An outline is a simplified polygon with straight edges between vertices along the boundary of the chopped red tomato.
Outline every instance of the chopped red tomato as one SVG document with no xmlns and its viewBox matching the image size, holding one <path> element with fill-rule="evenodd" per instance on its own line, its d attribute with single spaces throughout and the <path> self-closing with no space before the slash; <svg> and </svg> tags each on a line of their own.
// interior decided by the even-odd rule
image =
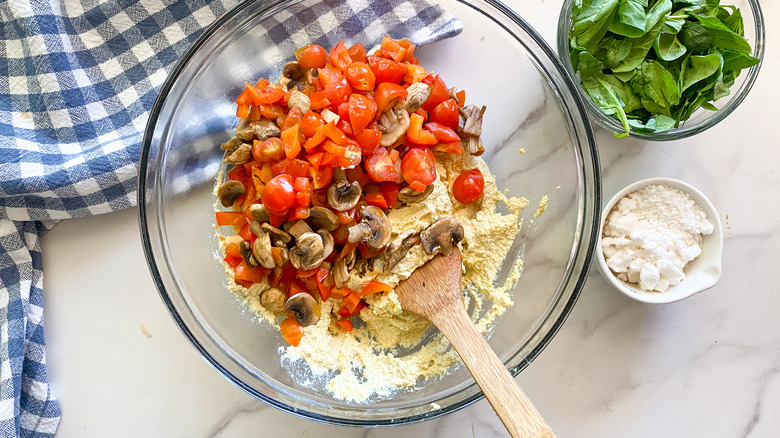
<svg viewBox="0 0 780 438">
<path fill-rule="evenodd" d="M 378 192 L 373 193 L 369 193 L 365 194 L 366 202 L 370 205 L 372 205 L 384 210 L 388 208 L 388 204 L 382 193 Z"/>
<path fill-rule="evenodd" d="M 389 37 L 385 36 L 381 43 L 380 49 L 384 55 L 398 62 L 403 61 L 405 57 L 407 52 L 407 48 L 402 46 L 399 42 Z"/>
<path fill-rule="evenodd" d="M 326 124 L 322 116 L 314 111 L 309 111 L 301 118 L 299 131 L 304 134 L 308 138 L 312 137 L 316 134 L 317 130 Z"/>
<path fill-rule="evenodd" d="M 353 61 L 343 41 L 340 41 L 337 45 L 333 47 L 329 53 L 329 60 L 332 65 L 336 67 L 340 70 L 345 71 Z"/>
<path fill-rule="evenodd" d="M 366 62 L 366 54 L 367 52 L 362 43 L 357 43 L 348 49 L 348 53 L 353 61 L 354 62 Z"/>
<path fill-rule="evenodd" d="M 425 129 L 432 133 L 435 137 L 438 143 L 449 143 L 460 142 L 460 138 L 456 131 L 448 127 L 435 122 L 429 122 L 424 125 Z"/>
<path fill-rule="evenodd" d="M 425 150 L 421 148 L 411 148 L 404 156 L 401 163 L 401 173 L 405 181 L 410 183 L 414 182 L 418 182 L 426 186 L 434 182 L 437 175 L 434 162 Z"/>
<path fill-rule="evenodd" d="M 361 147 L 361 151 L 363 155 L 370 155 L 376 148 L 379 144 L 381 137 L 381 131 L 373 129 L 364 129 L 355 135 L 355 139 Z"/>
<path fill-rule="evenodd" d="M 245 261 L 242 261 L 239 265 L 235 267 L 235 278 L 238 280 L 246 281 L 255 283 L 263 281 L 266 277 L 269 271 L 269 270 L 261 266 L 256 268 L 252 268 L 247 265 Z"/>
<path fill-rule="evenodd" d="M 429 112 L 429 121 L 437 123 L 452 129 L 457 129 L 459 116 L 458 117 L 457 103 L 452 99 L 447 99 L 436 106 L 433 110 Z"/>
<path fill-rule="evenodd" d="M 408 94 L 407 90 L 395 83 L 383 82 L 377 86 L 374 97 L 377 104 L 377 114 L 381 114 L 395 102 L 406 98 Z"/>
<path fill-rule="evenodd" d="M 262 162 L 272 162 L 280 160 L 285 157 L 285 150 L 281 139 L 277 137 L 271 137 L 261 142 L 256 139 L 252 149 L 252 154 L 255 160 Z"/>
<path fill-rule="evenodd" d="M 392 60 L 377 56 L 367 56 L 367 61 L 374 74 L 377 83 L 388 83 L 399 84 L 408 70 L 407 64 L 396 62 Z"/>
<path fill-rule="evenodd" d="M 354 136 L 362 132 L 375 118 L 377 111 L 377 104 L 375 100 L 368 96 L 356 94 L 352 94 L 349 99 L 348 110 L 348 114 Z"/>
<path fill-rule="evenodd" d="M 393 160 L 391 159 L 387 149 L 379 145 L 372 154 L 367 157 L 365 161 L 365 168 L 368 175 L 371 179 L 377 182 L 388 181 L 392 181 L 394 182 L 398 180 L 399 175 L 394 166 Z"/>
<path fill-rule="evenodd" d="M 465 152 L 460 142 L 454 142 L 452 143 L 440 143 L 435 145 L 431 147 L 432 151 L 441 152 L 452 155 L 461 154 Z"/>
<path fill-rule="evenodd" d="M 426 102 L 422 106 L 422 108 L 429 112 L 435 109 L 436 106 L 450 98 L 448 89 L 441 77 L 437 75 L 433 84 L 430 88 L 430 93 Z"/>
</svg>

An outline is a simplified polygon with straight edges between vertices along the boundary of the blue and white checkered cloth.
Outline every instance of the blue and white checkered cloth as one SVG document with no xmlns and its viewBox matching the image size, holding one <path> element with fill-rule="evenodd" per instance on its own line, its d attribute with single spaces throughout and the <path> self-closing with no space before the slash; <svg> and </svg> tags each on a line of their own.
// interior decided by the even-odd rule
<svg viewBox="0 0 780 438">
<path fill-rule="evenodd" d="M 60 220 L 109 212 L 136 205 L 136 177 L 143 130 L 158 90 L 177 59 L 207 25 L 235 4 L 238 0 L 83 0 L 79 1 L 1 0 L 0 5 L 0 437 L 53 437 L 60 419 L 60 405 L 52 393 L 47 379 L 43 329 L 43 277 L 39 239 Z M 462 25 L 439 7 L 424 0 L 353 0 L 339 7 L 339 13 L 320 17 L 317 24 L 323 33 L 335 32 L 355 35 L 368 24 L 395 31 L 421 32 L 426 42 L 459 34 Z M 303 30 L 293 17 L 284 25 L 291 33 Z M 306 0 L 330 5 L 341 3 L 335 0 Z"/>
</svg>

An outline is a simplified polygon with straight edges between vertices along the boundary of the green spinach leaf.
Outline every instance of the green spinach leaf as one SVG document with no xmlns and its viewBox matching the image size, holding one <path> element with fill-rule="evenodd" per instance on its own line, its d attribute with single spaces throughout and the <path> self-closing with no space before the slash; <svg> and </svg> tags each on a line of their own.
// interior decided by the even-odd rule
<svg viewBox="0 0 780 438">
<path fill-rule="evenodd" d="M 630 82 L 632 90 L 640 97 L 643 107 L 652 113 L 665 115 L 671 117 L 671 113 L 672 107 L 678 104 L 680 99 L 680 90 L 673 76 L 658 62 L 651 60 L 645 60 L 637 69 L 636 75 L 632 78 Z"/>
<path fill-rule="evenodd" d="M 721 56 L 715 53 L 702 56 L 694 55 L 688 56 L 683 65 L 681 75 L 681 83 L 680 90 L 683 92 L 697 83 L 711 76 L 720 70 L 723 61 Z"/>
<path fill-rule="evenodd" d="M 653 46 L 654 51 L 659 58 L 665 61 L 673 61 L 683 56 L 687 52 L 687 48 L 681 43 L 675 34 L 669 34 L 661 32 L 658 36 Z"/>
<path fill-rule="evenodd" d="M 643 35 L 646 31 L 646 25 L 647 17 L 645 11 L 646 5 L 634 0 L 621 0 L 618 6 L 616 15 L 609 26 L 609 31 L 615 34 L 631 38 L 635 38 Z"/>
<path fill-rule="evenodd" d="M 634 69 L 643 62 L 652 46 L 664 23 L 664 18 L 671 11 L 672 5 L 671 0 L 658 0 L 647 13 L 646 29 L 650 29 L 643 35 L 633 40 L 630 54 L 618 65 L 612 69 L 615 72 L 626 72 Z"/>
</svg>

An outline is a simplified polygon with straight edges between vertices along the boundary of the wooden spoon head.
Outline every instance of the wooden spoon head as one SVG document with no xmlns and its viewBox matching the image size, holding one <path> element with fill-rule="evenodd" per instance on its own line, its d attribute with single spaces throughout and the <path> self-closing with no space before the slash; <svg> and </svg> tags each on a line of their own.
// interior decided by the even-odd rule
<svg viewBox="0 0 780 438">
<path fill-rule="evenodd" d="M 395 289 L 400 301 L 402 308 L 431 320 L 431 318 L 449 306 L 455 304 L 462 306 L 461 287 L 461 254 L 457 246 L 454 246 L 450 254 L 446 256 L 439 254 L 411 274 L 409 278 L 399 284 Z"/>
</svg>

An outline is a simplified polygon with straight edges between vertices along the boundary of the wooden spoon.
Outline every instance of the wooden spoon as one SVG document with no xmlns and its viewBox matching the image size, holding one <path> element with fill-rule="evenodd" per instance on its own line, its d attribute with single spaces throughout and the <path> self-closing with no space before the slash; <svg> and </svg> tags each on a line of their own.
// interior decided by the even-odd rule
<svg viewBox="0 0 780 438">
<path fill-rule="evenodd" d="M 409 278 L 398 285 L 395 290 L 404 309 L 424 317 L 440 330 L 456 350 L 479 386 L 512 437 L 556 437 L 551 429 L 538 412 L 489 345 L 474 327 L 464 307 L 461 294 L 461 255 L 456 245 L 449 256 L 438 255 L 413 272 Z"/>
</svg>

